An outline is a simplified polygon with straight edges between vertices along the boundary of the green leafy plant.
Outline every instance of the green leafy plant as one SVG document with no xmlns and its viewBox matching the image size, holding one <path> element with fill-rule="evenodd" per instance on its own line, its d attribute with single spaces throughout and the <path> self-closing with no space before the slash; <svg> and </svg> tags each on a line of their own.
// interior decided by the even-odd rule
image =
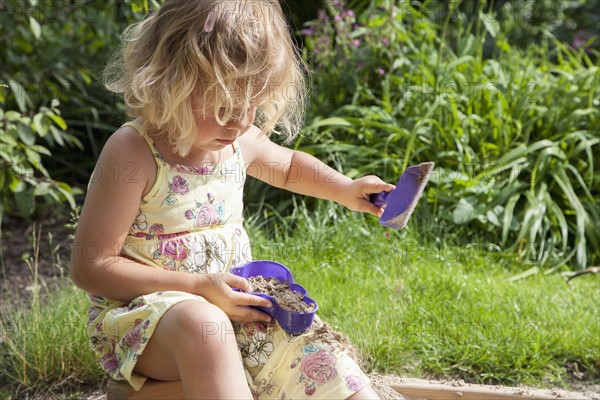
<svg viewBox="0 0 600 400">
<path fill-rule="evenodd" d="M 74 153 L 71 146 L 57 146 L 54 150 L 55 157 L 45 157 L 45 163 L 54 174 L 60 178 L 68 177 L 71 183 L 80 183 L 87 180 L 101 147 L 108 136 L 123 122 L 124 114 L 120 99 L 102 87 L 100 74 L 111 54 L 119 48 L 119 35 L 127 25 L 141 18 L 154 7 L 158 7 L 159 2 L 155 0 L 116 1 L 112 0 L 101 2 L 85 0 L 58 4 L 49 0 L 26 0 L 21 2 L 9 1 L 0 3 L 0 37 L 3 41 L 0 83 L 4 83 L 2 108 L 30 114 L 42 107 L 49 107 L 53 98 L 60 102 L 61 115 L 67 127 L 60 129 L 86 146 Z"/>
<path fill-rule="evenodd" d="M 42 156 L 50 156 L 52 152 L 47 148 L 56 143 L 63 145 L 69 143 L 81 146 L 76 138 L 64 132 L 66 125 L 57 108 L 57 103 L 53 103 L 50 108 L 43 107 L 36 113 L 30 113 L 25 110 L 26 114 L 12 110 L 4 112 L 0 108 L 0 212 L 14 213 L 23 217 L 30 217 L 36 209 L 36 198 L 41 198 L 50 203 L 60 203 L 67 200 L 71 208 L 75 207 L 74 195 L 79 192 L 65 183 L 53 180 L 42 162 Z M 44 141 L 46 146 L 39 143 Z"/>
<path fill-rule="evenodd" d="M 305 30 L 307 47 L 306 56 L 316 70 L 310 116 L 312 120 L 305 132 L 316 144 L 308 146 L 299 141 L 299 147 L 329 161 L 350 176 L 378 173 L 392 183 L 409 164 L 432 160 L 437 163 L 437 169 L 411 226 L 432 237 L 453 235 L 471 240 L 475 237 L 515 251 L 518 257 L 549 268 L 559 268 L 566 264 L 579 269 L 600 261 L 600 229 L 592 221 L 600 214 L 598 206 L 600 170 L 593 156 L 600 142 L 597 136 L 600 70 L 584 50 L 571 48 L 547 33 L 541 42 L 524 50 L 512 47 L 507 40 L 510 26 L 483 12 L 487 4 L 481 1 L 466 25 L 456 17 L 458 2 L 444 11 L 445 19 L 435 22 L 428 14 L 405 1 L 395 5 L 377 6 L 373 3 L 359 16 L 342 7 L 329 14 L 324 13 Z"/>
<path fill-rule="evenodd" d="M 32 216 L 40 202 L 35 200 L 42 197 L 49 204 L 65 201 L 73 208 L 74 198 L 80 191 L 71 187 L 82 186 L 87 182 L 100 149 L 110 133 L 114 132 L 124 119 L 123 107 L 120 99 L 102 88 L 99 75 L 110 54 L 119 48 L 119 33 L 130 23 L 140 18 L 152 8 L 160 6 L 158 1 L 139 0 L 123 2 L 114 0 L 102 2 L 82 1 L 60 4 L 47 0 L 28 0 L 21 2 L 0 2 L 0 37 L 3 43 L 0 76 L 0 144 L 0 192 L 1 210 L 24 217 Z"/>
</svg>

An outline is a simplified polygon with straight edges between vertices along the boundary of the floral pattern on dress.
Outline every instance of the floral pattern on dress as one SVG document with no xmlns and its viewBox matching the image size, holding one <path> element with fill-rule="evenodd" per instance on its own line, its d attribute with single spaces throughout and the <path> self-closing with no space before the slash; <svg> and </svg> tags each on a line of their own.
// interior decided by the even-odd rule
<svg viewBox="0 0 600 400">
<path fill-rule="evenodd" d="M 182 173 L 189 173 L 197 175 L 208 175 L 214 173 L 218 165 L 214 163 L 205 163 L 199 166 L 186 166 L 178 164 L 172 163 L 166 163 L 172 170 Z"/>
<path fill-rule="evenodd" d="M 136 216 L 134 221 L 130 229 L 130 234 L 135 235 L 136 235 L 141 232 L 142 232 L 146 229 L 148 225 L 146 219 L 146 215 L 142 213 L 142 209 L 139 209 Z"/>
<path fill-rule="evenodd" d="M 86 325 L 89 326 L 93 323 L 101 313 L 104 310 L 100 307 L 96 306 L 90 306 L 88 309 L 88 320 Z"/>
<path fill-rule="evenodd" d="M 101 363 L 102 368 L 105 372 L 110 374 L 111 372 L 119 367 L 120 363 L 118 358 L 114 352 L 109 352 L 111 353 L 105 353 L 102 358 Z"/>
<path fill-rule="evenodd" d="M 149 340 L 143 333 L 148 328 L 150 321 L 146 320 L 139 319 L 139 318 L 135 320 L 135 324 L 134 328 L 124 335 L 121 341 L 122 345 L 128 346 L 134 354 L 132 356 L 135 358 L 139 357 L 138 352 L 139 348 Z"/>
<path fill-rule="evenodd" d="M 268 360 L 270 355 L 274 349 L 274 338 L 270 328 L 274 323 L 258 322 L 242 323 L 239 330 L 236 334 L 236 338 L 245 364 L 248 368 L 255 368 L 264 365 Z"/>
<path fill-rule="evenodd" d="M 275 386 L 273 382 L 269 380 L 268 382 L 266 379 L 262 379 L 257 385 L 256 390 L 260 396 L 260 394 L 265 394 L 272 395 L 275 388 Z"/>
<path fill-rule="evenodd" d="M 305 389 L 304 391 L 307 396 L 311 396 L 315 394 L 317 387 L 322 385 L 335 379 L 338 373 L 336 368 L 337 358 L 333 353 L 334 349 L 332 346 L 323 347 L 315 344 L 303 345 L 302 351 L 304 356 L 294 359 L 289 368 L 294 369 L 299 365 L 301 374 L 298 380 L 299 383 L 305 382 Z"/>
<path fill-rule="evenodd" d="M 176 271 L 180 269 L 182 262 L 188 258 L 192 250 L 190 244 L 182 238 L 176 238 L 182 235 L 158 235 L 159 240 L 157 248 L 152 255 L 152 260 L 160 260 L 164 269 L 172 271 Z"/>
<path fill-rule="evenodd" d="M 150 226 L 148 232 L 142 231 L 137 232 L 131 235 L 140 238 L 144 238 L 147 240 L 152 240 L 156 238 L 158 236 L 164 233 L 164 228 L 163 224 L 159 224 L 155 223 Z"/>
<path fill-rule="evenodd" d="M 349 375 L 345 377 L 346 384 L 349 389 L 355 392 L 357 392 L 361 389 L 362 389 L 365 384 L 366 383 L 362 380 L 360 376 L 353 375 Z"/>
<path fill-rule="evenodd" d="M 230 255 L 232 260 L 239 257 L 236 253 L 236 249 L 228 249 L 225 240 L 217 235 L 213 236 L 199 236 L 194 239 L 185 233 L 178 235 L 158 235 L 159 242 L 156 249 L 152 255 L 152 260 L 160 263 L 163 269 L 174 271 L 183 271 L 191 273 L 205 273 L 224 272 L 228 261 L 227 255 Z"/>
<path fill-rule="evenodd" d="M 179 175 L 173 177 L 172 181 L 167 184 L 169 188 L 168 193 L 166 197 L 161 204 L 161 206 L 164 205 L 170 206 L 174 205 L 177 201 L 176 195 L 186 195 L 189 191 L 189 185 L 186 179 Z"/>
<path fill-rule="evenodd" d="M 209 202 L 203 203 L 196 201 L 196 208 L 192 209 L 186 210 L 184 214 L 185 218 L 189 220 L 193 220 L 194 227 L 199 228 L 205 227 L 213 225 L 223 224 L 225 211 L 223 202 L 220 202 L 214 205 L 215 199 L 214 194 L 208 193 L 207 196 Z"/>
<path fill-rule="evenodd" d="M 207 237 L 203 237 L 201 243 L 196 242 L 196 246 L 194 254 L 190 261 L 188 268 L 189 272 L 196 273 L 204 273 L 223 272 L 225 266 L 227 262 L 226 257 L 226 243 L 222 239 L 215 237 L 212 240 Z"/>
</svg>

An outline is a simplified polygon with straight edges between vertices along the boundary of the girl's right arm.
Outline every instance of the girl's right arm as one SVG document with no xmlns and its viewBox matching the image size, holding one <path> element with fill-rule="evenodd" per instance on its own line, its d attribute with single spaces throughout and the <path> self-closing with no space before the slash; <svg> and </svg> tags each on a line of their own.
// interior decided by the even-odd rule
<svg viewBox="0 0 600 400">
<path fill-rule="evenodd" d="M 120 256 L 121 248 L 139 209 L 140 199 L 153 183 L 156 172 L 156 164 L 143 138 L 130 128 L 123 128 L 113 134 L 104 147 L 95 169 L 81 213 L 73 245 L 72 278 L 76 285 L 93 294 L 120 301 L 128 302 L 138 296 L 160 291 L 172 290 L 198 294 L 223 309 L 232 320 L 245 321 L 267 320 L 266 315 L 248 305 L 270 306 L 269 302 L 260 297 L 233 291 L 232 287 L 247 290 L 251 289 L 245 279 L 229 274 L 193 274 L 165 270 L 144 265 Z"/>
</svg>

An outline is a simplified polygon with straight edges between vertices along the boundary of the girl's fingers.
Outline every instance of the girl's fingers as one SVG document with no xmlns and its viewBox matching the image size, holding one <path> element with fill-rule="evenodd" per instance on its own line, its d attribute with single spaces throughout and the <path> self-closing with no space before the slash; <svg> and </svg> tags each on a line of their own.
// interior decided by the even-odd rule
<svg viewBox="0 0 600 400">
<path fill-rule="evenodd" d="M 234 314 L 229 316 L 233 321 L 240 322 L 253 322 L 260 321 L 269 322 L 273 319 L 269 315 L 258 310 L 248 307 L 239 307 Z"/>
<path fill-rule="evenodd" d="M 253 306 L 272 307 L 272 303 L 268 300 L 260 296 L 244 293 L 236 293 L 235 303 L 239 305 L 249 306 Z"/>
<path fill-rule="evenodd" d="M 373 190 L 374 190 L 373 193 L 385 192 L 389 192 L 395 189 L 395 187 L 394 185 L 382 182 L 383 183 L 378 183 L 374 185 Z"/>
<path fill-rule="evenodd" d="M 236 275 L 230 274 L 222 274 L 222 281 L 229 286 L 233 288 L 239 289 L 243 291 L 249 291 L 252 289 L 250 284 L 247 279 Z"/>
<path fill-rule="evenodd" d="M 370 194 L 375 193 L 384 192 L 388 192 L 396 188 L 394 185 L 387 183 L 383 181 L 378 177 L 373 175 L 370 175 L 365 177 L 357 179 L 355 182 L 359 182 L 365 192 Z"/>
<path fill-rule="evenodd" d="M 380 218 L 383 213 L 384 209 L 381 207 L 375 205 L 367 201 L 364 201 L 361 205 L 359 211 L 371 214 Z"/>
<path fill-rule="evenodd" d="M 264 321 L 269 322 L 272 318 L 267 314 L 259 310 L 252 308 L 253 306 L 272 307 L 272 303 L 263 297 L 251 294 L 241 293 L 237 293 L 234 300 L 236 304 L 236 313 L 230 316 L 231 319 L 242 322 Z"/>
<path fill-rule="evenodd" d="M 259 306 L 270 307 L 271 303 L 267 300 L 255 295 L 245 295 L 241 302 L 235 301 L 239 305 L 235 305 L 231 313 L 228 313 L 230 319 L 240 322 L 245 322 L 262 321 L 269 322 L 273 319 L 269 315 L 250 306 Z"/>
<path fill-rule="evenodd" d="M 384 211 L 385 210 L 381 207 L 375 206 L 373 204 L 368 212 L 377 217 L 381 217 Z"/>
</svg>

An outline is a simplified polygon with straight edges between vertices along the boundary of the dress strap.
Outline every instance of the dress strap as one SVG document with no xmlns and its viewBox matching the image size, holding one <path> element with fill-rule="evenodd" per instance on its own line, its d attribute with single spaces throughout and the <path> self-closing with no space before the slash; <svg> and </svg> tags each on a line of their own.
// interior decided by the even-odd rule
<svg viewBox="0 0 600 400">
<path fill-rule="evenodd" d="M 147 142 L 148 146 L 155 158 L 162 160 L 162 158 L 155 145 L 152 139 L 148 135 L 144 126 L 140 123 L 136 121 L 130 121 L 123 124 L 123 127 L 127 126 L 132 128 L 136 130 L 145 140 Z"/>
<path fill-rule="evenodd" d="M 243 165 L 243 160 L 242 156 L 241 151 L 238 140 L 237 140 L 230 146 L 232 146 L 234 154 L 234 156 L 236 156 L 239 163 Z"/>
<path fill-rule="evenodd" d="M 155 145 L 153 140 L 149 137 L 143 124 L 137 121 L 130 121 L 123 124 L 122 127 L 131 127 L 145 140 L 154 158 L 157 168 L 157 172 L 155 180 L 150 190 L 142 199 L 142 201 L 148 201 L 157 194 L 165 177 L 165 163 Z"/>
</svg>

